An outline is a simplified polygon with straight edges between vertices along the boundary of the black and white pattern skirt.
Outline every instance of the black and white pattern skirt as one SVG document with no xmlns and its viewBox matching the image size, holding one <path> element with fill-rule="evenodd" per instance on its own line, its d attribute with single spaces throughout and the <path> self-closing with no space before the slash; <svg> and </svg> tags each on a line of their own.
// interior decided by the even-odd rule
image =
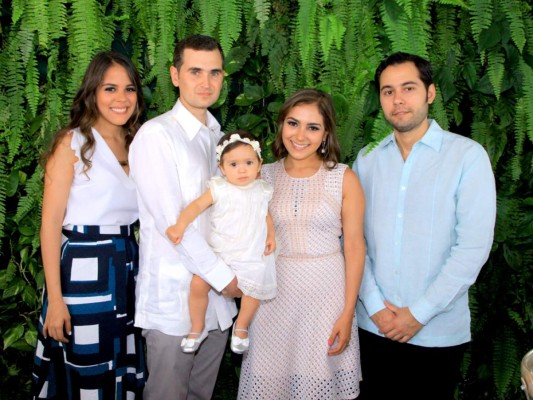
<svg viewBox="0 0 533 400">
<path fill-rule="evenodd" d="M 138 270 L 138 246 L 133 233 L 133 226 L 76 226 L 67 226 L 62 233 L 68 238 L 62 246 L 60 268 L 62 295 L 70 313 L 72 330 L 67 343 L 58 342 L 50 337 L 43 338 L 43 326 L 48 306 L 46 289 L 44 295 L 42 313 L 40 317 L 33 378 L 33 398 L 38 399 L 85 399 L 96 400 L 141 398 L 146 376 L 143 344 L 140 330 L 133 325 L 135 296 L 135 281 Z"/>
</svg>

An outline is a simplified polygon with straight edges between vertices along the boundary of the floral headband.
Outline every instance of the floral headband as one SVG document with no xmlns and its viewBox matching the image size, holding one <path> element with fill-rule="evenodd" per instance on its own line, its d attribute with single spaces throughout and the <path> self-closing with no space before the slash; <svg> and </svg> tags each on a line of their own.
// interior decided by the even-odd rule
<svg viewBox="0 0 533 400">
<path fill-rule="evenodd" d="M 222 144 L 216 147 L 216 151 L 217 161 L 220 162 L 221 156 L 225 148 L 230 144 L 236 142 L 241 142 L 250 145 L 257 154 L 260 159 L 262 159 L 261 154 L 261 149 L 258 141 L 254 140 L 251 140 L 247 138 L 242 138 L 239 134 L 235 133 L 230 136 L 229 140 L 225 140 Z"/>
</svg>

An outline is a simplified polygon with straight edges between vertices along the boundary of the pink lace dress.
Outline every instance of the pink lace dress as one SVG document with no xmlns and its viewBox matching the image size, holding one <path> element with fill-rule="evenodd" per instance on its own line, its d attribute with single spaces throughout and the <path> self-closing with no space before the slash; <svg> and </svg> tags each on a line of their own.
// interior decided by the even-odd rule
<svg viewBox="0 0 533 400">
<path fill-rule="evenodd" d="M 276 262 L 278 289 L 277 297 L 262 303 L 250 327 L 250 349 L 244 356 L 241 372 L 238 398 L 242 400 L 257 399 L 354 399 L 359 393 L 359 382 L 361 378 L 356 318 L 354 316 L 350 346 L 339 356 L 327 356 L 328 339 L 334 324 L 342 312 L 344 305 L 345 281 L 345 267 L 340 242 L 342 232 L 341 215 L 343 174 L 347 166 L 342 164 L 332 170 L 322 168 L 313 176 L 306 178 L 292 178 L 285 172 L 282 160 L 262 167 L 262 178 L 275 187 L 270 209 L 274 222 L 279 253 Z"/>
</svg>

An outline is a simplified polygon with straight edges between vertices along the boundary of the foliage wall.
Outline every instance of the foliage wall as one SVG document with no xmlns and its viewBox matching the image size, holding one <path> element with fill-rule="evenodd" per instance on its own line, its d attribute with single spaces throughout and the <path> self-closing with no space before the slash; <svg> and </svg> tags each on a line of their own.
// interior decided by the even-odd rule
<svg viewBox="0 0 533 400">
<path fill-rule="evenodd" d="M 379 110 L 378 94 L 370 82 L 380 59 L 394 51 L 414 52 L 430 59 L 435 67 L 438 96 L 430 111 L 442 126 L 480 141 L 488 151 L 498 180 L 498 214 L 495 242 L 491 256 L 471 294 L 474 340 L 464 363 L 464 381 L 459 390 L 459 398 L 519 398 L 519 359 L 533 345 L 532 194 L 533 90 L 533 9 L 529 0 L 168 0 L 2 0 L 0 12 L 0 297 L 0 334 L 3 349 L 0 355 L 0 388 L 28 386 L 43 275 L 39 251 L 39 231 L 42 171 L 38 164 L 39 155 L 52 135 L 66 120 L 72 98 L 91 57 L 99 50 L 113 48 L 131 56 L 142 75 L 149 118 L 170 108 L 177 98 L 168 73 L 175 41 L 189 34 L 202 33 L 218 37 L 226 54 L 226 79 L 222 98 L 213 109 L 226 130 L 238 127 L 250 130 L 269 144 L 272 140 L 277 109 L 286 97 L 300 87 L 318 87 L 331 93 L 335 101 L 344 162 L 351 163 L 357 151 L 366 143 L 378 140 L 390 132 Z"/>
</svg>

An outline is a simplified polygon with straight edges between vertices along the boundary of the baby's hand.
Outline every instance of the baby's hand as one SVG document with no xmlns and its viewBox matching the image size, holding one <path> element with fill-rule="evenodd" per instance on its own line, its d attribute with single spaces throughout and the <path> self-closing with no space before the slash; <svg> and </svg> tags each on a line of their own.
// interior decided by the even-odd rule
<svg viewBox="0 0 533 400">
<path fill-rule="evenodd" d="M 183 235 L 183 233 L 178 229 L 176 225 L 173 225 L 168 228 L 165 232 L 170 241 L 177 245 L 181 242 Z"/>
<path fill-rule="evenodd" d="M 276 243 L 275 238 L 271 238 L 267 237 L 264 255 L 267 256 L 274 252 L 276 248 Z"/>
</svg>

